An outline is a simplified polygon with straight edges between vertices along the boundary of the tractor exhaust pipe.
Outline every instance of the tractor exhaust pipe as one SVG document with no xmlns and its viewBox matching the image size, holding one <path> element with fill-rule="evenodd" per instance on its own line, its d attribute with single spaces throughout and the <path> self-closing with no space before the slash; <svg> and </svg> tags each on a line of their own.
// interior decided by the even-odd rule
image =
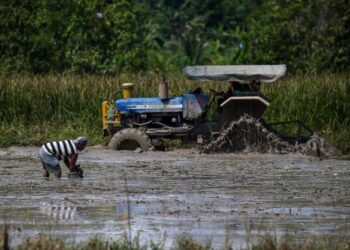
<svg viewBox="0 0 350 250">
<path fill-rule="evenodd" d="M 168 84 L 166 80 L 164 75 L 162 75 L 159 85 L 159 99 L 160 97 L 161 101 L 164 101 L 168 100 Z"/>
</svg>

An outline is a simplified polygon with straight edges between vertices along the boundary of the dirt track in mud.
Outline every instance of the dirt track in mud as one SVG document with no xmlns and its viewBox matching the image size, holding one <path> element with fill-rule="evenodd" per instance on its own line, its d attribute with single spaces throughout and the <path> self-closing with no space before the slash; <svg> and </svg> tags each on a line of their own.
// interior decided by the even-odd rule
<svg viewBox="0 0 350 250">
<path fill-rule="evenodd" d="M 185 234 L 203 243 L 211 241 L 214 249 L 223 247 L 227 238 L 234 248 L 245 247 L 247 243 L 253 243 L 259 236 L 268 233 L 279 236 L 287 233 L 298 239 L 304 239 L 313 235 L 342 238 L 349 238 L 350 231 L 350 161 L 322 160 L 301 155 L 241 154 L 200 154 L 196 149 L 188 149 L 165 152 L 113 152 L 98 146 L 88 148 L 78 159 L 85 171 L 85 179 L 68 178 L 66 168 L 61 165 L 63 172 L 63 178 L 59 180 L 51 177 L 47 179 L 42 176 L 42 168 L 37 155 L 38 148 L 33 147 L 0 149 L 0 225 L 7 224 L 11 225 L 10 233 L 12 246 L 28 236 L 34 236 L 40 233 L 65 238 L 76 243 L 94 235 L 117 239 L 130 233 L 133 237 L 139 234 L 142 244 L 149 241 L 162 242 L 166 248 L 170 248 L 178 235 Z M 128 198 L 131 218 L 128 222 Z"/>
</svg>

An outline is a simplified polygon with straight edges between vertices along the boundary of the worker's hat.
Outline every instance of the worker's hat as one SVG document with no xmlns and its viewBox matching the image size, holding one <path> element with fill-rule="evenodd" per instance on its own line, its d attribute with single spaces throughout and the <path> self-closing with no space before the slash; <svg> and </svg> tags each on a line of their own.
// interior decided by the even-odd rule
<svg viewBox="0 0 350 250">
<path fill-rule="evenodd" d="M 88 139 L 84 136 L 81 136 L 77 137 L 74 141 L 74 143 L 82 145 L 87 145 L 88 141 Z"/>
</svg>

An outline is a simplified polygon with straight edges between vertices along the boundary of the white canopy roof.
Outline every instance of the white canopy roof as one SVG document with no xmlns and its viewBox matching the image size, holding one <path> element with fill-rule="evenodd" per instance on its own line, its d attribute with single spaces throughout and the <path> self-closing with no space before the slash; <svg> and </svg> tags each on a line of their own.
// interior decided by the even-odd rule
<svg viewBox="0 0 350 250">
<path fill-rule="evenodd" d="M 254 80 L 264 82 L 266 83 L 275 81 L 282 77 L 286 74 L 286 65 L 204 65 L 202 66 L 186 66 L 183 70 L 185 77 L 191 80 L 208 81 L 236 81 L 241 82 Z"/>
</svg>

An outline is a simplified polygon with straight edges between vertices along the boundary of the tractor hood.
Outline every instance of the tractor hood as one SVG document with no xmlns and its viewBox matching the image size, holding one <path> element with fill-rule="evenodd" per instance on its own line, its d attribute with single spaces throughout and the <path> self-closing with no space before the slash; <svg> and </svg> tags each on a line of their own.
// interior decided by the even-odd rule
<svg viewBox="0 0 350 250">
<path fill-rule="evenodd" d="M 194 94 L 190 93 L 186 93 L 178 97 L 171 97 L 166 100 L 162 100 L 158 97 L 144 98 L 135 98 L 121 99 L 116 101 L 115 104 L 117 108 L 121 113 L 136 114 L 157 114 L 168 115 L 181 114 L 182 117 L 187 120 L 194 120 L 200 117 L 209 103 L 209 99 L 207 95 L 200 93 Z"/>
<path fill-rule="evenodd" d="M 286 74 L 286 65 L 205 65 L 201 66 L 187 66 L 183 69 L 183 73 L 185 77 L 191 80 L 208 81 L 236 81 L 241 82 L 254 80 L 266 83 L 274 82 Z"/>
</svg>

